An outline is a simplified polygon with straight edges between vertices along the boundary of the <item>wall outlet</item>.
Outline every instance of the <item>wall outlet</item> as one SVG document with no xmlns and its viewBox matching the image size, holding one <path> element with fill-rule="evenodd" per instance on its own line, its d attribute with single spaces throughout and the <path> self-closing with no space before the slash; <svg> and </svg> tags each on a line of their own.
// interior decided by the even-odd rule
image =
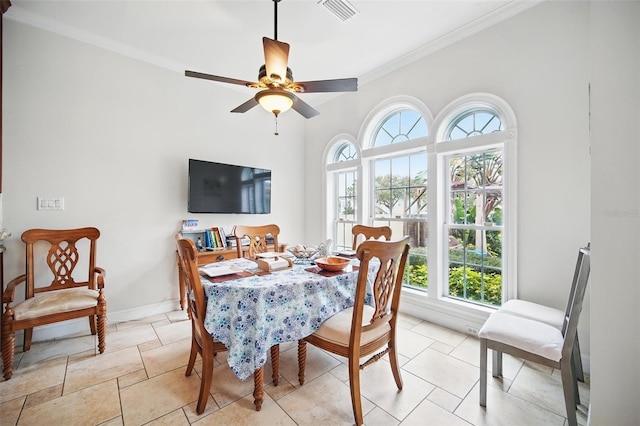
<svg viewBox="0 0 640 426">
<path fill-rule="evenodd" d="M 64 197 L 37 197 L 37 210 L 64 210 Z"/>
<path fill-rule="evenodd" d="M 478 329 L 473 326 L 467 325 L 466 324 L 465 329 L 466 333 L 473 336 L 477 336 L 478 334 Z"/>
</svg>

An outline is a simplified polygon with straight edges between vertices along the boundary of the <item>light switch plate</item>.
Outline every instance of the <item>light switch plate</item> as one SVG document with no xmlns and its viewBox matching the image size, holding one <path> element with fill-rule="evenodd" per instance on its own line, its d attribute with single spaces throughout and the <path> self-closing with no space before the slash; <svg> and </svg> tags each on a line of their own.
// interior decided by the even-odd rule
<svg viewBox="0 0 640 426">
<path fill-rule="evenodd" d="M 64 197 L 37 197 L 37 210 L 64 210 Z"/>
</svg>

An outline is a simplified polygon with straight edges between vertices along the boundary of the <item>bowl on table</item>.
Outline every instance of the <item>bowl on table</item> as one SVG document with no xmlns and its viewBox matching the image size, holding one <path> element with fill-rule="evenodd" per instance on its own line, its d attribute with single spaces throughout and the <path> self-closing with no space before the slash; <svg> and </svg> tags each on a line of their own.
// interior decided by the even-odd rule
<svg viewBox="0 0 640 426">
<path fill-rule="evenodd" d="M 350 264 L 350 260 L 349 259 L 333 256 L 329 256 L 327 257 L 323 257 L 315 259 L 316 265 L 325 270 L 333 272 L 342 271 L 346 266 Z"/>
</svg>

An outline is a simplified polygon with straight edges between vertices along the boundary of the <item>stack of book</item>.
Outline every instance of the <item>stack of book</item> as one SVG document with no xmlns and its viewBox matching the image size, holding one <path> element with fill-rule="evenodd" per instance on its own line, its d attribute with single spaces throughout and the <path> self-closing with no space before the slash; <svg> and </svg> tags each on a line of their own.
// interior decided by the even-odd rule
<svg viewBox="0 0 640 426">
<path fill-rule="evenodd" d="M 219 227 L 213 227 L 204 231 L 205 240 L 204 243 L 206 248 L 227 248 L 227 239 L 225 234 L 223 228 Z"/>
</svg>

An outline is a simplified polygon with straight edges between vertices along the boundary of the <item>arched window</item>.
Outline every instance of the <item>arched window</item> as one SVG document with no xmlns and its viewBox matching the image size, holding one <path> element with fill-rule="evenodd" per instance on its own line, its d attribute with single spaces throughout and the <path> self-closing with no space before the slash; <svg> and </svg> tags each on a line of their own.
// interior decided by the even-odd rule
<svg viewBox="0 0 640 426">
<path fill-rule="evenodd" d="M 403 142 L 421 137 L 427 137 L 427 129 L 425 121 L 420 113 L 412 109 L 401 109 L 392 113 L 382 121 L 376 131 L 373 143 L 373 147 L 378 147 L 395 143 Z"/>
<path fill-rule="evenodd" d="M 439 172 L 438 177 L 442 182 L 437 198 L 442 204 L 440 219 L 445 233 L 440 240 L 441 250 L 445 255 L 442 291 L 443 296 L 485 305 L 500 306 L 510 289 L 504 285 L 511 281 L 506 273 L 515 267 L 515 253 L 508 251 L 507 237 L 515 233 L 515 191 L 506 192 L 507 184 L 510 179 L 507 171 L 515 170 L 515 135 L 513 116 L 504 102 L 494 97 L 482 94 L 466 97 L 449 106 L 443 114 L 437 146 Z M 511 130 L 506 130 L 505 122 L 511 122 Z"/>
</svg>

